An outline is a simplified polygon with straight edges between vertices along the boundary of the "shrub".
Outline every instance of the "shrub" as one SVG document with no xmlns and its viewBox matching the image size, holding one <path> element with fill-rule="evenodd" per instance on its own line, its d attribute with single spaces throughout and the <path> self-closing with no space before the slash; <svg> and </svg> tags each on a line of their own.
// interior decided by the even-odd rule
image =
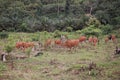
<svg viewBox="0 0 120 80">
<path fill-rule="evenodd" d="M 88 26 L 93 25 L 98 28 L 101 24 L 99 20 L 98 19 L 94 17 L 90 17 L 89 21 L 87 23 Z"/>
<path fill-rule="evenodd" d="M 98 37 L 100 35 L 101 35 L 102 32 L 101 29 L 97 28 L 96 29 L 94 25 L 90 25 L 90 26 L 82 30 L 81 31 L 82 34 L 89 35 L 94 35 Z"/>
<path fill-rule="evenodd" d="M 59 30 L 55 30 L 54 33 L 54 38 L 62 36 L 61 35 L 61 34 Z"/>
<path fill-rule="evenodd" d="M 28 24 L 24 22 L 20 25 L 20 29 L 22 30 L 19 31 L 24 31 L 22 32 L 28 31 L 27 25 Z"/>
<path fill-rule="evenodd" d="M 14 46 L 13 46 L 9 44 L 10 45 L 6 45 L 5 44 L 4 49 L 7 53 L 9 53 L 13 50 Z"/>
<path fill-rule="evenodd" d="M 6 32 L 0 32 L 0 39 L 4 39 L 9 37 L 9 34 Z"/>
<path fill-rule="evenodd" d="M 68 27 L 67 26 L 66 31 L 71 32 L 72 32 L 73 28 L 72 27 Z"/>
<path fill-rule="evenodd" d="M 49 33 L 47 31 L 43 31 L 43 34 L 46 35 Z"/>
<path fill-rule="evenodd" d="M 77 30 L 76 32 L 77 34 L 81 34 L 81 30 Z"/>
<path fill-rule="evenodd" d="M 101 25 L 100 28 L 103 32 L 103 34 L 108 34 L 112 32 L 113 28 L 111 25 Z"/>
</svg>

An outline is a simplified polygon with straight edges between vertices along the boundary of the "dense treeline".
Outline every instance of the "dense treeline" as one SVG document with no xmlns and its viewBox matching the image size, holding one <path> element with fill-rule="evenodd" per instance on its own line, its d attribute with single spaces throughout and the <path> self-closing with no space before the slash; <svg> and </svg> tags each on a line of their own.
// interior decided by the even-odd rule
<svg viewBox="0 0 120 80">
<path fill-rule="evenodd" d="M 4 30 L 9 31 L 22 31 L 26 32 L 43 31 L 50 31 L 59 30 L 66 31 L 70 26 L 72 29 L 73 30 L 80 30 L 87 27 L 91 26 L 91 25 L 100 29 L 107 28 L 104 26 L 108 26 L 108 28 L 113 29 L 113 28 L 115 29 L 119 28 L 120 22 L 120 0 L 0 0 L 0 31 Z"/>
</svg>

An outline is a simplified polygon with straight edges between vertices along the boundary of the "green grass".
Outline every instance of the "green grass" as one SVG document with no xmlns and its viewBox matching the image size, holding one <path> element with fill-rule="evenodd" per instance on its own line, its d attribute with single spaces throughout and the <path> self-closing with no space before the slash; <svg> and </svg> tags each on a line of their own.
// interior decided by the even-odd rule
<svg viewBox="0 0 120 80">
<path fill-rule="evenodd" d="M 107 44 L 103 43 L 103 37 L 101 41 L 100 40 L 100 45 L 98 45 L 95 47 L 89 45 L 88 43 L 83 45 L 88 48 L 86 48 L 80 47 L 82 48 L 77 49 L 77 51 L 72 51 L 72 53 L 68 51 L 65 49 L 56 49 L 58 48 L 49 49 L 46 51 L 44 50 L 42 56 L 34 57 L 29 58 L 21 60 L 15 60 L 14 63 L 14 67 L 16 67 L 12 70 L 8 68 L 10 67 L 6 65 L 2 65 L 5 63 L 1 62 L 0 65 L 1 66 L 3 66 L 0 69 L 1 70 L 4 72 L 0 73 L 0 79 L 11 80 L 119 80 L 120 78 L 120 74 L 119 76 L 120 70 L 120 55 L 116 56 L 113 59 L 113 54 L 115 47 L 115 43 L 114 45 L 111 41 Z M 37 33 L 12 33 L 11 31 L 9 38 L 5 41 L 13 44 L 15 44 L 19 39 L 20 41 L 19 37 L 21 36 L 23 41 L 31 41 L 32 39 L 32 37 L 38 37 L 37 35 L 39 35 L 38 41 L 39 39 L 43 44 L 45 40 L 49 38 L 52 38 L 53 33 L 35 32 Z M 92 69 L 91 73 L 89 75 L 89 70 L 79 71 L 82 67 L 85 68 L 86 68 L 90 65 L 89 64 L 91 61 L 95 63 L 97 67 L 96 68 L 98 69 Z M 77 34 L 73 32 L 71 33 L 63 32 L 60 34 L 68 34 L 68 36 L 70 39 L 74 39 L 79 38 L 80 34 Z M 0 40 L 1 49 L 6 45 L 3 40 Z M 20 53 L 21 55 L 22 51 L 18 52 L 19 51 L 15 50 L 10 54 L 14 53 L 16 54 Z M 7 75 L 9 77 L 6 79 Z M 117 45 L 120 45 L 119 42 Z M 99 72 L 100 70 L 100 74 Z M 77 36 L 74 36 L 75 35 Z M 7 68 L 9 69 L 6 69 Z M 7 70 L 9 71 L 6 71 Z"/>
</svg>

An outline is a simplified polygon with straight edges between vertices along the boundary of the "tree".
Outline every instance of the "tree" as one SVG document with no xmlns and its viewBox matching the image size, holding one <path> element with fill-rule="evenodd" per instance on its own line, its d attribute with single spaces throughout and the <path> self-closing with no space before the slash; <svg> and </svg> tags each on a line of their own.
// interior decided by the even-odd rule
<svg viewBox="0 0 120 80">
<path fill-rule="evenodd" d="M 65 13 L 67 16 L 70 12 L 70 8 L 71 0 L 66 0 L 65 9 Z"/>
</svg>

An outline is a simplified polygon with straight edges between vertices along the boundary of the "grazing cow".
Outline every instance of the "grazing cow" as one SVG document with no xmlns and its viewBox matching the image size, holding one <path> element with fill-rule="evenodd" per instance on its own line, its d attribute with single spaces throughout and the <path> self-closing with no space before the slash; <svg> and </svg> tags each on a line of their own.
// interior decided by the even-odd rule
<svg viewBox="0 0 120 80">
<path fill-rule="evenodd" d="M 44 44 L 44 47 L 45 49 L 52 46 L 53 40 L 51 39 L 47 39 Z"/>
<path fill-rule="evenodd" d="M 93 37 L 91 35 L 88 39 L 88 42 L 91 44 L 93 44 Z"/>
<path fill-rule="evenodd" d="M 79 38 L 79 42 L 80 42 L 82 47 L 84 47 L 83 43 L 86 42 L 87 38 L 86 36 L 80 36 Z"/>
<path fill-rule="evenodd" d="M 18 49 L 25 50 L 25 49 L 30 47 L 34 47 L 34 43 L 32 42 L 17 42 L 16 45 L 17 50 Z"/>
<path fill-rule="evenodd" d="M 92 37 L 89 37 L 88 42 L 89 40 L 89 43 L 95 46 L 96 46 L 97 42 L 98 42 L 98 38 L 94 36 L 95 37 L 90 36 Z"/>
<path fill-rule="evenodd" d="M 106 43 L 110 40 L 109 39 L 107 36 L 105 39 L 105 43 Z"/>
<path fill-rule="evenodd" d="M 55 44 L 57 45 L 61 45 L 62 41 L 60 40 L 55 40 Z"/>
<path fill-rule="evenodd" d="M 84 42 L 88 39 L 84 36 L 81 36 L 79 39 L 80 42 Z"/>
<path fill-rule="evenodd" d="M 79 44 L 79 39 L 75 39 L 71 40 L 68 40 L 62 45 L 70 49 L 71 51 L 72 48 L 76 48 Z"/>
<path fill-rule="evenodd" d="M 58 47 L 62 46 L 62 42 L 59 38 L 58 40 L 55 40 L 54 42 L 57 47 Z"/>
<path fill-rule="evenodd" d="M 109 40 L 112 40 L 115 44 L 116 42 L 116 36 L 112 34 L 113 35 L 108 35 L 105 39 L 106 44 Z"/>
<path fill-rule="evenodd" d="M 94 36 L 93 39 L 93 44 L 95 47 L 98 41 L 98 38 Z"/>
</svg>

